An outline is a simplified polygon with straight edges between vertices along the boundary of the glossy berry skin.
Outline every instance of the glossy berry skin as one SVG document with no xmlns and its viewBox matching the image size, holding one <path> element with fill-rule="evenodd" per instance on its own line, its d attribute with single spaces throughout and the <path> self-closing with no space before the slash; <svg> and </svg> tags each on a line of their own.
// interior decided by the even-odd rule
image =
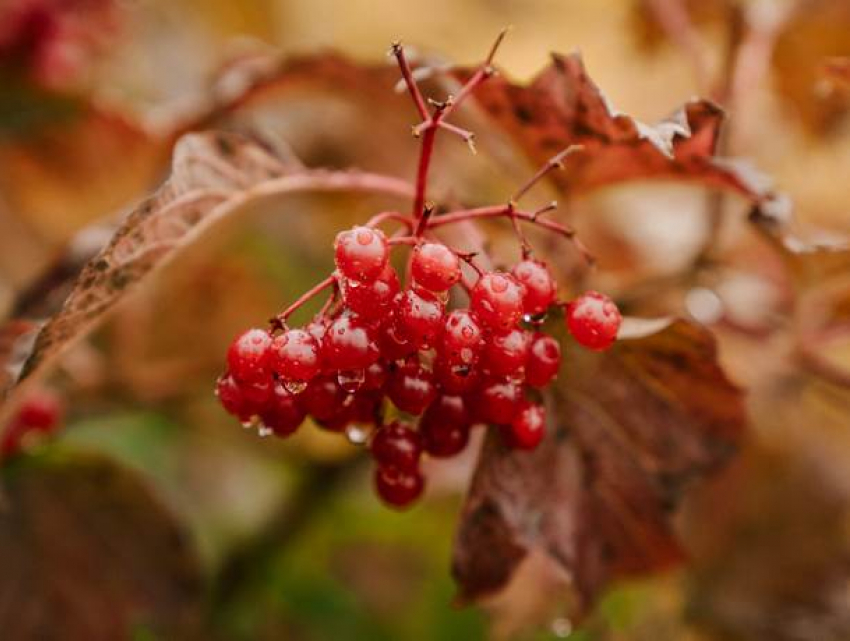
<svg viewBox="0 0 850 641">
<path fill-rule="evenodd" d="M 420 497 L 424 488 L 424 479 L 419 471 L 409 471 L 390 466 L 378 466 L 375 472 L 375 488 L 378 495 L 386 504 L 392 507 L 401 509 L 410 505 Z"/>
<path fill-rule="evenodd" d="M 446 317 L 439 344 L 439 352 L 441 357 L 454 364 L 467 365 L 472 365 L 477 362 L 484 346 L 484 333 L 479 322 L 472 312 L 460 309 L 453 311 Z"/>
<path fill-rule="evenodd" d="M 382 390 L 387 378 L 387 367 L 385 363 L 379 360 L 374 363 L 365 369 L 363 380 L 357 392 L 374 391 Z"/>
<path fill-rule="evenodd" d="M 380 350 L 382 357 L 388 361 L 396 361 L 406 357 L 416 352 L 418 348 L 414 342 L 402 334 L 394 320 L 395 314 L 381 329 L 378 340 Z"/>
<path fill-rule="evenodd" d="M 241 388 L 233 376 L 228 372 L 219 377 L 216 383 L 215 393 L 221 405 L 228 413 L 242 421 L 248 421 L 254 413 L 250 404 L 246 399 Z"/>
<path fill-rule="evenodd" d="M 470 303 L 471 309 L 485 326 L 498 333 L 503 333 L 514 327 L 521 318 L 523 314 L 524 287 L 511 275 L 500 272 L 488 272 L 481 276 L 471 292 Z"/>
<path fill-rule="evenodd" d="M 343 405 L 347 397 L 346 393 L 339 384 L 335 374 L 329 374 L 314 378 L 308 385 L 302 393 L 298 395 L 300 403 L 309 414 L 319 421 L 330 420 L 339 410 Z"/>
<path fill-rule="evenodd" d="M 485 346 L 483 358 L 483 365 L 488 372 L 497 376 L 507 376 L 515 374 L 524 367 L 528 358 L 531 342 L 531 334 L 525 331 L 515 328 L 504 334 L 491 336 Z"/>
<path fill-rule="evenodd" d="M 444 458 L 454 456 L 463 450 L 468 443 L 470 432 L 470 423 L 463 399 L 459 396 L 441 396 L 430 405 L 423 415 L 419 424 L 424 450 L 433 457 Z"/>
<path fill-rule="evenodd" d="M 540 405 L 524 402 L 511 423 L 500 427 L 502 435 L 507 445 L 516 449 L 529 450 L 535 449 L 544 438 L 546 430 L 546 424 L 545 409 Z"/>
<path fill-rule="evenodd" d="M 395 330 L 419 349 L 434 345 L 443 327 L 444 309 L 444 303 L 429 292 L 410 288 L 401 294 L 394 318 Z"/>
<path fill-rule="evenodd" d="M 321 356 L 326 368 L 338 371 L 347 371 L 365 369 L 379 358 L 379 348 L 373 337 L 371 329 L 362 321 L 353 316 L 343 315 L 336 319 L 329 325 L 322 342 Z"/>
<path fill-rule="evenodd" d="M 391 466 L 408 471 L 413 471 L 417 469 L 422 450 L 422 446 L 420 434 L 406 424 L 396 421 L 383 426 L 375 433 L 370 445 L 373 457 L 379 466 Z"/>
<path fill-rule="evenodd" d="M 419 287 L 432 292 L 443 292 L 448 290 L 460 280 L 461 274 L 459 259 L 450 249 L 441 243 L 427 242 L 416 247 L 413 252 L 411 266 L 413 278 Z"/>
<path fill-rule="evenodd" d="M 227 353 L 228 370 L 238 381 L 251 381 L 262 380 L 270 376 L 271 364 L 271 353 L 272 337 L 268 332 L 262 329 L 253 328 L 246 331 L 236 337 L 229 347 Z"/>
<path fill-rule="evenodd" d="M 574 339 L 581 345 L 592 350 L 601 351 L 610 347 L 616 339 L 622 319 L 621 315 L 615 303 L 608 297 L 603 294 L 593 291 L 588 291 L 569 303 L 566 310 L 566 324 Z"/>
<path fill-rule="evenodd" d="M 356 226 L 351 229 L 338 233 L 335 242 L 335 261 L 337 269 L 347 278 L 362 282 L 372 281 L 379 277 L 388 263 L 389 255 L 389 246 L 386 238 L 382 231 L 360 226 Z"/>
<path fill-rule="evenodd" d="M 558 341 L 551 336 L 541 333 L 536 333 L 532 340 L 525 368 L 525 383 L 533 387 L 542 388 L 549 384 L 558 373 L 561 361 L 561 350 Z"/>
<path fill-rule="evenodd" d="M 555 299 L 557 291 L 555 280 L 548 268 L 543 262 L 527 259 L 516 264 L 511 273 L 517 281 L 525 287 L 525 293 L 523 299 L 523 307 L 524 313 L 533 316 L 538 316 L 546 312 Z"/>
<path fill-rule="evenodd" d="M 347 426 L 353 423 L 366 424 L 371 424 L 375 423 L 376 410 L 382 399 L 382 395 L 372 392 L 359 392 L 349 396 L 332 410 L 326 409 L 321 418 L 313 416 L 318 425 L 326 430 L 336 432 L 343 432 Z"/>
<path fill-rule="evenodd" d="M 273 338 L 271 349 L 271 360 L 273 369 L 283 380 L 292 381 L 309 381 L 319 373 L 321 368 L 319 356 L 320 345 L 310 333 L 302 329 L 290 329 Z"/>
<path fill-rule="evenodd" d="M 393 309 L 395 299 L 400 291 L 400 285 L 397 273 L 391 265 L 387 265 L 379 277 L 371 281 L 363 282 L 348 279 L 344 279 L 341 285 L 342 295 L 347 308 L 353 312 L 360 318 L 372 323 L 380 323 L 386 320 Z"/>
<path fill-rule="evenodd" d="M 386 393 L 389 398 L 398 409 L 416 415 L 420 415 L 433 400 L 438 392 L 432 373 L 422 367 L 416 362 L 410 362 L 400 366 L 391 371 L 386 386 Z"/>
<path fill-rule="evenodd" d="M 471 392 L 476 389 L 481 379 L 479 369 L 473 366 L 457 364 L 441 357 L 438 357 L 434 365 L 434 373 L 437 384 L 444 393 L 452 395 L 463 395 Z"/>
<path fill-rule="evenodd" d="M 510 381 L 492 380 L 483 383 L 481 387 L 467 397 L 467 406 L 474 421 L 490 424 L 505 424 L 511 422 L 523 403 L 522 391 L 519 385 Z"/>
<path fill-rule="evenodd" d="M 276 436 L 285 437 L 295 432 L 305 419 L 306 411 L 299 401 L 299 397 L 287 391 L 282 385 L 278 383 L 275 387 L 273 396 L 260 414 L 263 425 L 269 428 Z"/>
</svg>

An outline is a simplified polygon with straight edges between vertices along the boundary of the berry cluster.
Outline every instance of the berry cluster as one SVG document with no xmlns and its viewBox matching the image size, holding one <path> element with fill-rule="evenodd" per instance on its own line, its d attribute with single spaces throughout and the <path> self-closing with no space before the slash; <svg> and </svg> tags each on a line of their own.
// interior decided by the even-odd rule
<svg viewBox="0 0 850 641">
<path fill-rule="evenodd" d="M 392 47 L 422 122 L 414 131 L 422 140 L 412 214 L 383 211 L 365 224 L 339 233 L 335 241 L 335 271 L 274 318 L 269 329 L 249 329 L 234 340 L 227 353 L 228 371 L 218 379 L 217 394 L 223 406 L 247 427 L 258 426 L 262 434 L 291 435 L 309 415 L 319 427 L 346 433 L 353 442 L 367 442 L 376 463 L 375 487 L 382 500 L 395 507 L 407 506 L 423 493 L 424 481 L 419 465 L 423 455 L 440 458 L 455 456 L 466 447 L 473 424 L 497 425 L 507 447 L 535 449 L 546 434 L 546 415 L 537 391 L 549 384 L 560 370 L 561 354 L 559 342 L 540 329 L 552 307 L 563 308 L 567 327 L 577 342 L 593 350 L 607 349 L 616 338 L 621 318 L 611 299 L 590 291 L 567 303 L 557 300 L 557 283 L 547 265 L 535 258 L 521 227 L 526 223 L 569 240 L 586 260 L 589 256 L 570 228 L 541 216 L 556 204 L 531 212 L 518 209 L 516 202 L 538 181 L 579 148 L 570 147 L 553 158 L 503 205 L 437 213 L 424 199 L 436 131 L 447 130 L 471 142 L 472 134 L 444 121 L 465 96 L 494 72 L 490 64 L 496 47 L 455 98 L 427 109 L 400 46 Z M 476 263 L 477 254 L 458 252 L 435 236 L 440 227 L 483 219 L 510 220 L 523 256 L 509 272 L 484 269 Z M 289 327 L 288 318 L 306 302 L 329 288 L 332 294 L 312 322 L 301 328 Z M 389 259 L 393 247 L 409 248 L 404 284 Z M 394 223 L 401 228 L 388 237 L 379 226 Z"/>
</svg>

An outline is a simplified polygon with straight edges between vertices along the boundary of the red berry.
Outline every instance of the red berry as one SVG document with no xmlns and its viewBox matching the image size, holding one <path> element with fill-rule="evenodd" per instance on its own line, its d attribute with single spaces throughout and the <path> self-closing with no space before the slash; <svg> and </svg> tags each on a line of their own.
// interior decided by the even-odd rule
<svg viewBox="0 0 850 641">
<path fill-rule="evenodd" d="M 608 297 L 603 294 L 589 290 L 568 304 L 566 312 L 566 322 L 569 330 L 577 342 L 588 349 L 600 351 L 609 348 L 615 340 L 622 320 L 621 315 L 615 303 Z"/>
<path fill-rule="evenodd" d="M 320 370 L 319 351 L 319 344 L 309 332 L 302 329 L 290 329 L 275 337 L 271 345 L 272 363 L 275 372 L 285 381 L 308 381 L 318 374 Z"/>
<path fill-rule="evenodd" d="M 250 381 L 266 379 L 270 374 L 271 361 L 270 363 L 272 337 L 267 331 L 260 329 L 249 329 L 236 337 L 228 348 L 227 357 L 229 371 L 238 381 Z"/>
<path fill-rule="evenodd" d="M 377 361 L 364 370 L 364 378 L 357 391 L 374 391 L 383 389 L 385 383 L 387 378 L 387 371 L 386 364 L 380 361 Z"/>
<path fill-rule="evenodd" d="M 408 425 L 398 422 L 393 422 L 380 428 L 375 434 L 370 445 L 373 457 L 380 466 L 392 466 L 404 470 L 416 470 L 422 450 L 421 436 Z"/>
<path fill-rule="evenodd" d="M 347 278 L 363 282 L 372 281 L 380 276 L 388 262 L 389 256 L 389 246 L 386 238 L 382 231 L 360 226 L 356 226 L 349 230 L 338 233 L 335 242 L 335 262 L 339 271 Z"/>
<path fill-rule="evenodd" d="M 418 348 L 414 342 L 401 334 L 394 319 L 394 314 L 392 319 L 382 327 L 379 336 L 379 341 L 380 351 L 383 357 L 389 361 L 396 361 L 416 352 Z"/>
<path fill-rule="evenodd" d="M 263 425 L 270 429 L 276 436 L 285 437 L 295 432 L 302 423 L 306 416 L 306 411 L 299 402 L 299 397 L 287 391 L 282 385 L 278 383 L 275 387 L 273 396 L 260 414 Z"/>
<path fill-rule="evenodd" d="M 379 466 L 375 472 L 375 485 L 377 493 L 382 500 L 391 507 L 400 508 L 407 507 L 421 496 L 424 488 L 424 479 L 419 471 L 408 471 L 390 466 Z"/>
<path fill-rule="evenodd" d="M 546 429 L 545 411 L 543 407 L 525 401 L 522 406 L 510 424 L 501 426 L 501 432 L 507 445 L 518 449 L 529 450 L 536 448 L 544 438 Z"/>
<path fill-rule="evenodd" d="M 386 320 L 392 310 L 396 296 L 400 290 L 400 284 L 397 274 L 391 265 L 387 265 L 379 277 L 372 281 L 364 282 L 348 279 L 344 279 L 342 283 L 342 295 L 346 306 L 359 317 L 370 322 L 380 322 Z"/>
<path fill-rule="evenodd" d="M 491 380 L 484 384 L 467 397 L 467 406 L 474 421 L 492 424 L 504 424 L 510 422 L 519 410 L 523 400 L 521 388 L 515 383 L 510 381 Z"/>
<path fill-rule="evenodd" d="M 469 310 L 454 310 L 446 317 L 440 343 L 440 355 L 452 364 L 471 365 L 477 361 L 484 345 L 483 331 L 476 317 Z"/>
<path fill-rule="evenodd" d="M 319 425 L 325 429 L 336 432 L 341 432 L 351 423 L 372 424 L 376 422 L 376 412 L 383 398 L 382 394 L 374 392 L 359 392 L 348 396 L 341 404 L 336 406 L 333 412 L 329 412 L 322 418 L 314 417 Z"/>
<path fill-rule="evenodd" d="M 466 447 L 469 439 L 470 423 L 463 399 L 459 396 L 441 396 L 428 407 L 420 422 L 420 428 L 424 449 L 432 456 L 444 458 L 456 455 Z"/>
<path fill-rule="evenodd" d="M 311 321 L 309 324 L 305 326 L 304 330 L 310 334 L 315 340 L 319 346 L 321 346 L 330 321 L 326 318 L 321 318 Z"/>
<path fill-rule="evenodd" d="M 444 309 L 444 303 L 431 293 L 421 290 L 417 291 L 411 288 L 402 293 L 394 319 L 397 333 L 409 340 L 419 349 L 433 345 L 442 328 Z"/>
<path fill-rule="evenodd" d="M 416 415 L 421 414 L 424 410 L 433 400 L 437 392 L 432 373 L 425 369 L 415 362 L 411 362 L 395 368 L 390 373 L 386 387 L 386 393 L 389 398 L 398 409 Z"/>
<path fill-rule="evenodd" d="M 495 376 L 507 376 L 515 373 L 525 366 L 528 357 L 531 340 L 531 335 L 526 331 L 519 329 L 513 329 L 505 334 L 492 336 L 486 344 L 483 357 L 483 362 L 485 369 Z"/>
<path fill-rule="evenodd" d="M 537 333 L 533 338 L 526 363 L 525 376 L 525 382 L 529 385 L 535 387 L 543 387 L 549 384 L 559 371 L 561 360 L 561 353 L 560 346 L 557 340 L 550 336 L 542 333 Z"/>
<path fill-rule="evenodd" d="M 498 332 L 504 332 L 514 327 L 521 318 L 523 313 L 523 304 L 524 288 L 513 276 L 500 272 L 490 272 L 481 276 L 471 292 L 471 309 L 483 324 Z"/>
<path fill-rule="evenodd" d="M 546 312 L 549 306 L 554 302 L 556 294 L 556 283 L 547 266 L 541 262 L 528 259 L 516 264 L 512 271 L 514 278 L 525 287 L 525 294 L 523 300 L 524 313 L 533 316 L 537 316 Z"/>
<path fill-rule="evenodd" d="M 52 430 L 60 422 L 63 412 L 62 402 L 57 394 L 46 388 L 34 392 L 27 396 L 18 409 L 14 421 L 20 423 L 28 429 L 46 432 Z"/>
<path fill-rule="evenodd" d="M 339 411 L 348 396 L 338 382 L 335 374 L 321 375 L 313 379 L 299 396 L 299 401 L 306 411 L 318 421 L 329 420 Z"/>
<path fill-rule="evenodd" d="M 480 382 L 480 375 L 477 369 L 472 366 L 454 363 L 444 358 L 438 358 L 435 362 L 434 368 L 435 379 L 443 392 L 453 395 L 461 395 L 466 394 L 474 390 Z"/>
<path fill-rule="evenodd" d="M 459 281 L 461 276 L 460 265 L 458 257 L 442 243 L 426 242 L 416 247 L 413 252 L 411 266 L 413 278 L 419 287 L 434 292 L 445 292 Z"/>
<path fill-rule="evenodd" d="M 329 326 L 323 340 L 322 345 L 321 355 L 325 365 L 329 370 L 346 371 L 365 369 L 379 358 L 378 346 L 373 338 L 370 328 L 354 316 L 343 315 L 333 321 Z"/>
<path fill-rule="evenodd" d="M 228 373 L 226 373 L 219 377 L 216 383 L 215 393 L 218 399 L 225 411 L 243 421 L 249 420 L 252 414 L 240 387 L 233 376 Z"/>
</svg>

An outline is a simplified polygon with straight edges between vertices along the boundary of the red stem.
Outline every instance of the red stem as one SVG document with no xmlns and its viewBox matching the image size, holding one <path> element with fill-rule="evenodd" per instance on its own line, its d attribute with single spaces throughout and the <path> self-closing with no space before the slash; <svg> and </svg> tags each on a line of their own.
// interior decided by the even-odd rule
<svg viewBox="0 0 850 641">
<path fill-rule="evenodd" d="M 282 312 L 275 317 L 271 322 L 274 327 L 282 328 L 285 327 L 287 319 L 296 311 L 307 302 L 329 287 L 336 285 L 336 275 L 334 273 L 322 281 L 306 292 Z"/>
<path fill-rule="evenodd" d="M 422 142 L 416 180 L 412 215 L 415 219 L 419 219 L 422 215 L 424 211 L 428 174 L 432 156 L 437 128 L 432 118 L 427 126 L 424 130 L 422 137 Z"/>
</svg>

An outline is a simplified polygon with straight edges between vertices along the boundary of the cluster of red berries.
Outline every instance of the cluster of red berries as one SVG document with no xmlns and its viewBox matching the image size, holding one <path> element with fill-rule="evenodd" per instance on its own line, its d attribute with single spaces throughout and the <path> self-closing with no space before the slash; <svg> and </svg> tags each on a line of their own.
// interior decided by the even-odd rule
<svg viewBox="0 0 850 641">
<path fill-rule="evenodd" d="M 507 446 L 522 449 L 536 448 L 545 434 L 545 409 L 526 395 L 529 390 L 546 386 L 559 372 L 561 357 L 560 344 L 538 328 L 552 305 L 563 305 L 568 328 L 577 342 L 591 349 L 606 349 L 615 340 L 621 318 L 614 302 L 597 292 L 587 292 L 566 305 L 556 302 L 556 283 L 546 264 L 526 257 L 509 272 L 479 272 L 474 284 L 462 283 L 462 256 L 439 241 L 413 237 L 409 271 L 411 283 L 404 289 L 389 259 L 392 242 L 377 228 L 361 226 L 339 233 L 335 243 L 336 272 L 326 283 L 334 288 L 332 303 L 304 328 L 287 328 L 285 315 L 277 319 L 272 330 L 250 329 L 236 338 L 227 352 L 228 371 L 218 380 L 217 394 L 224 408 L 247 426 L 256 425 L 264 432 L 286 437 L 294 432 L 309 414 L 316 424 L 333 431 L 347 431 L 354 441 L 371 433 L 370 448 L 376 463 L 375 484 L 379 496 L 391 506 L 407 506 L 422 493 L 424 482 L 419 466 L 422 453 L 435 457 L 451 457 L 466 448 L 472 424 L 497 425 Z M 470 306 L 447 311 L 448 291 L 459 284 L 466 288 Z M 402 415 L 418 418 L 418 429 L 408 420 L 385 421 L 387 398 Z"/>
</svg>

